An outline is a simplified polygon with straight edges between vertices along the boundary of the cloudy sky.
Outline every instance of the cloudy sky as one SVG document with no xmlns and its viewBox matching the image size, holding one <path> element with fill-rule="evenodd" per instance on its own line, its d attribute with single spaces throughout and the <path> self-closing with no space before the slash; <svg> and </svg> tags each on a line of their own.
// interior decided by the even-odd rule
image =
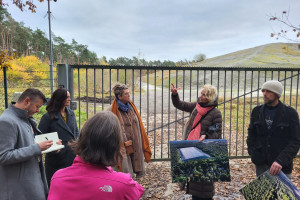
<svg viewBox="0 0 300 200">
<path fill-rule="evenodd" d="M 142 57 L 147 60 L 154 59 L 178 61 L 186 59 L 190 60 L 197 54 L 202 53 L 210 58 L 236 51 L 274 42 L 287 42 L 283 40 L 276 40 L 270 37 L 271 30 L 280 30 L 279 26 L 269 21 L 269 15 L 281 15 L 282 10 L 290 10 L 290 20 L 299 26 L 300 12 L 300 0 L 294 0 L 178 0 L 79 0 L 59 0 L 55 2 L 51 0 L 52 24 L 52 31 L 55 35 L 60 36 L 69 44 L 73 37 L 78 43 L 88 45 L 89 49 L 97 53 L 98 57 L 105 56 L 109 59 L 123 56 L 131 58 L 141 52 Z M 37 14 L 26 11 L 22 12 L 13 5 L 8 6 L 8 10 L 15 20 L 24 22 L 26 27 L 38 28 L 48 34 L 48 20 L 46 16 L 48 7 L 47 1 L 42 3 L 35 1 L 37 6 Z"/>
</svg>

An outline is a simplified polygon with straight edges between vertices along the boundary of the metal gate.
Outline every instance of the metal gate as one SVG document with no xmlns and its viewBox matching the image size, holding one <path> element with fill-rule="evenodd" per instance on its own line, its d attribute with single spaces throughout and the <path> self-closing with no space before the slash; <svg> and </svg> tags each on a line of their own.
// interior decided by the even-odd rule
<svg viewBox="0 0 300 200">
<path fill-rule="evenodd" d="M 190 114 L 176 109 L 172 106 L 170 88 L 171 82 L 178 88 L 178 92 L 181 100 L 191 102 L 196 101 L 200 93 L 201 87 L 205 84 L 212 84 L 217 88 L 219 96 L 219 103 L 218 107 L 222 114 L 223 121 L 222 128 L 222 137 L 228 141 L 228 149 L 230 158 L 248 157 L 246 144 L 247 130 L 250 118 L 251 110 L 257 105 L 263 103 L 262 95 L 260 89 L 264 82 L 272 79 L 280 81 L 284 87 L 284 92 L 280 100 L 284 103 L 293 107 L 299 112 L 298 102 L 299 100 L 298 92 L 299 86 L 299 68 L 227 68 L 205 67 L 165 67 L 143 66 L 120 66 L 86 65 L 59 65 L 57 70 L 62 74 L 58 78 L 58 84 L 69 89 L 71 93 L 72 100 L 77 102 L 77 114 L 79 128 L 89 118 L 99 111 L 105 110 L 112 102 L 114 95 L 111 89 L 116 82 L 123 83 L 128 85 L 131 91 L 131 99 L 135 104 L 139 111 L 146 129 L 152 148 L 153 156 L 153 160 L 166 160 L 170 159 L 169 141 L 182 139 L 183 128 Z"/>
</svg>

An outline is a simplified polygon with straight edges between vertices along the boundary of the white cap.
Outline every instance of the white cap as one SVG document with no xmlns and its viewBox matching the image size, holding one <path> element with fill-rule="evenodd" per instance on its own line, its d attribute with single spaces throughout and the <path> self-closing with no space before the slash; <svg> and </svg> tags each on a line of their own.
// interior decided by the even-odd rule
<svg viewBox="0 0 300 200">
<path fill-rule="evenodd" d="M 275 93 L 280 97 L 283 91 L 283 87 L 281 83 L 278 81 L 274 80 L 270 80 L 270 81 L 265 82 L 262 87 L 262 90 L 268 90 Z"/>
</svg>

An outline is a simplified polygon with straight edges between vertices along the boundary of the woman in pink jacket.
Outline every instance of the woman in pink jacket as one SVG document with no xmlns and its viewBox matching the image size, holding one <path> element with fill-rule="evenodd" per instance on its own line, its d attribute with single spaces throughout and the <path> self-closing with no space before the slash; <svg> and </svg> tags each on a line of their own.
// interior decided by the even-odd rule
<svg viewBox="0 0 300 200">
<path fill-rule="evenodd" d="M 71 143 L 70 145 L 76 155 L 72 166 L 57 171 L 52 177 L 48 200 L 59 200 L 63 199 L 82 200 L 115 200 L 132 200 L 139 199 L 143 194 L 144 188 L 132 179 L 129 174 L 122 173 L 113 171 L 110 166 L 115 166 L 120 163 L 122 158 L 120 153 L 121 141 L 121 134 L 120 124 L 116 116 L 110 112 L 99 112 L 86 122 L 81 131 L 79 139 Z"/>
</svg>

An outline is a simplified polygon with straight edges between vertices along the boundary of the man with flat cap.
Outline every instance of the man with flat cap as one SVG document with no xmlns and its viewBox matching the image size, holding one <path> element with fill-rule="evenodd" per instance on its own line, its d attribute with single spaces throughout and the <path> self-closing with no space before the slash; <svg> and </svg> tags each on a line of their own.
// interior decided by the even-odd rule
<svg viewBox="0 0 300 200">
<path fill-rule="evenodd" d="M 253 109 L 248 130 L 248 135 L 247 139 L 248 151 L 252 161 L 255 165 L 256 169 L 256 176 L 258 176 L 269 169 L 271 175 L 278 175 L 281 171 L 291 179 L 291 175 L 293 168 L 293 159 L 297 154 L 299 150 L 300 144 L 299 119 L 297 111 L 291 107 L 282 103 L 279 99 L 283 91 L 283 86 L 279 81 L 271 80 L 264 83 L 261 90 L 263 94 L 264 104 L 258 106 Z"/>
</svg>

